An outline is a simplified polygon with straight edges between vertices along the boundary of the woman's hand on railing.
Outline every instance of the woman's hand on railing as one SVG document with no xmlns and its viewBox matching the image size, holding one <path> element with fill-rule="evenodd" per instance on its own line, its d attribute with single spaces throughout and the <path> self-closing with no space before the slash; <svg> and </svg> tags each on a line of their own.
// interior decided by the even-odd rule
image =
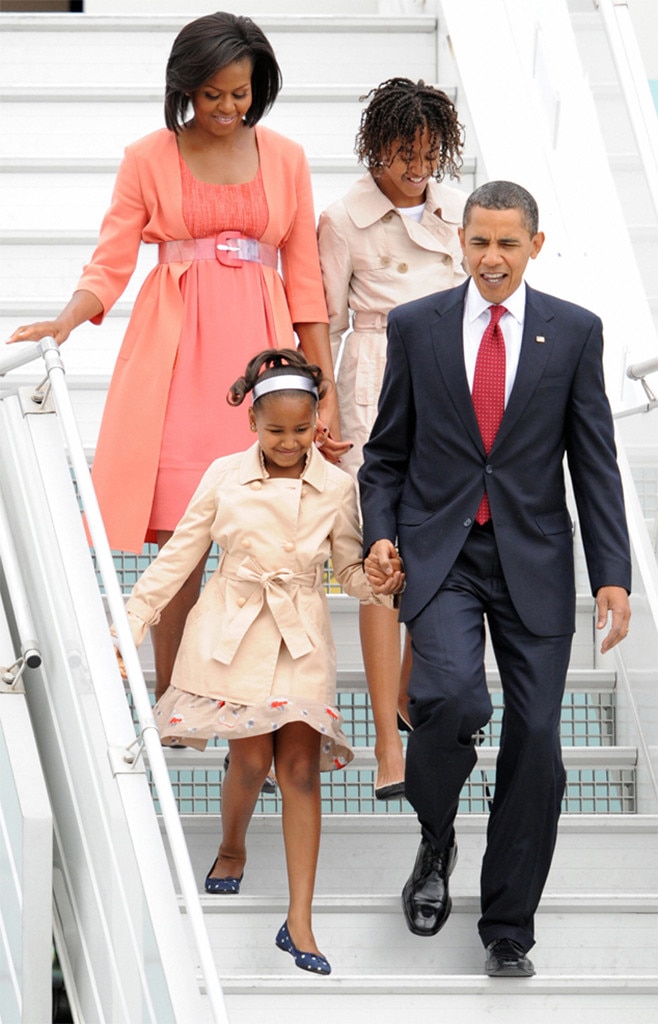
<svg viewBox="0 0 658 1024">
<path fill-rule="evenodd" d="M 18 327 L 7 340 L 6 343 L 10 344 L 18 342 L 37 342 L 46 337 L 53 337 L 56 343 L 60 346 L 69 336 L 72 330 L 64 326 L 56 320 L 51 321 L 44 321 Z"/>
<path fill-rule="evenodd" d="M 7 340 L 8 344 L 31 341 L 35 343 L 47 337 L 52 337 L 59 346 L 67 340 L 73 329 L 82 323 L 99 316 L 103 311 L 103 306 L 100 300 L 92 292 L 82 289 L 74 293 L 68 303 L 53 320 L 42 321 L 18 327 Z"/>
</svg>

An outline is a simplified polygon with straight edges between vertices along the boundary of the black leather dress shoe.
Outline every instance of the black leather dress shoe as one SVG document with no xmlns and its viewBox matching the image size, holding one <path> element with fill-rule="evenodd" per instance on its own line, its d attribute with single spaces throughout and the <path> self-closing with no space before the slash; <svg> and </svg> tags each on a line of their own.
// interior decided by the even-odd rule
<svg viewBox="0 0 658 1024">
<path fill-rule="evenodd" d="M 507 938 L 500 938 L 490 943 L 487 947 L 487 957 L 485 965 L 485 973 L 491 977 L 532 977 L 535 973 L 535 967 L 525 954 L 523 948 L 514 941 Z"/>
<path fill-rule="evenodd" d="M 438 933 L 447 920 L 451 910 L 452 902 L 449 895 L 448 882 L 457 859 L 457 844 L 453 841 L 444 851 L 439 851 L 424 837 L 420 844 L 413 870 L 402 891 L 402 906 L 408 928 L 414 934 L 421 936 L 432 936 Z"/>
</svg>

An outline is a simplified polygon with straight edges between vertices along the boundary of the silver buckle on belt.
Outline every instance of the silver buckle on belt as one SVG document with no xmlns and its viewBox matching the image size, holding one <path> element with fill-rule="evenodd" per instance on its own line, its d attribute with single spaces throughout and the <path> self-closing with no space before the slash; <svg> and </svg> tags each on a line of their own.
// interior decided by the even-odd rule
<svg viewBox="0 0 658 1024">
<path fill-rule="evenodd" d="M 244 261 L 253 262 L 260 262 L 259 242 L 254 239 L 240 237 L 239 232 L 226 231 L 218 234 L 215 246 L 218 260 L 225 265 L 233 267 L 241 267 Z"/>
</svg>

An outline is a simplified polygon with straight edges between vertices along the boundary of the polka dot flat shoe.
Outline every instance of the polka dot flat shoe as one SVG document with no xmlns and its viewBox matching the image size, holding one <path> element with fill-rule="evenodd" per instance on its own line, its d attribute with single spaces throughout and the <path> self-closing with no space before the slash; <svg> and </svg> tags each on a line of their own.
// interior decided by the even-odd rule
<svg viewBox="0 0 658 1024">
<path fill-rule="evenodd" d="M 217 862 L 218 857 L 213 864 L 205 880 L 204 885 L 205 891 L 210 894 L 231 895 L 237 895 L 240 891 L 240 885 L 243 878 L 243 874 L 238 878 L 229 876 L 222 878 L 211 877 L 212 872 Z"/>
<path fill-rule="evenodd" d="M 293 943 L 289 933 L 286 920 L 281 927 L 276 937 L 275 942 L 278 947 L 284 951 L 288 952 L 294 958 L 296 966 L 301 969 L 309 972 L 326 976 L 331 973 L 331 966 L 323 955 L 300 951 Z"/>
</svg>

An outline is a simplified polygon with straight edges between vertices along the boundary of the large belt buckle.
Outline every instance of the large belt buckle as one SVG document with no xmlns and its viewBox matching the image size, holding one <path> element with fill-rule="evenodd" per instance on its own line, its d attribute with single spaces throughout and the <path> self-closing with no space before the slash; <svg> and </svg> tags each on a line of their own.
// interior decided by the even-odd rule
<svg viewBox="0 0 658 1024">
<path fill-rule="evenodd" d="M 215 237 L 215 251 L 218 261 L 224 265 L 230 267 L 242 267 L 243 263 L 242 252 L 239 242 L 241 238 L 240 232 L 231 230 L 222 232 Z"/>
</svg>

